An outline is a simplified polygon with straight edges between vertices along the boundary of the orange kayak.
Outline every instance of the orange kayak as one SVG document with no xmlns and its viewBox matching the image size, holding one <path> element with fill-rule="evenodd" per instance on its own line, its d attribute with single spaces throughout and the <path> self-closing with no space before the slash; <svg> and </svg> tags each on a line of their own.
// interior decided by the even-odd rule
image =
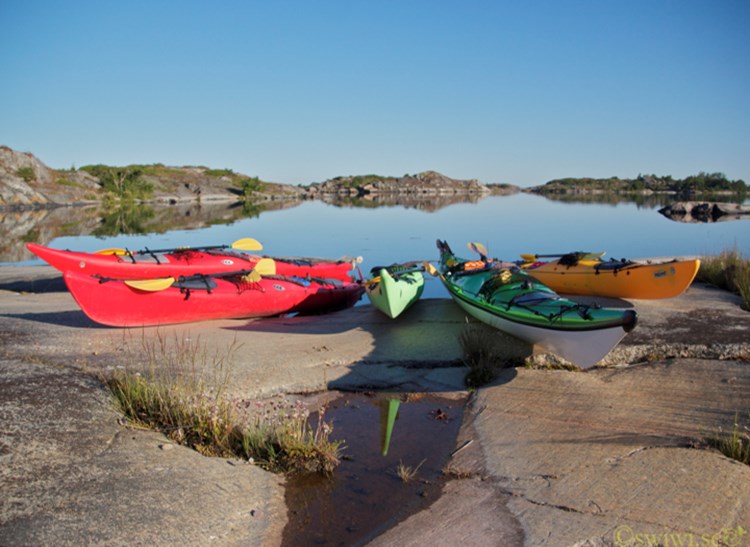
<svg viewBox="0 0 750 547">
<path fill-rule="evenodd" d="M 688 288 L 697 274 L 700 264 L 698 259 L 662 261 L 650 261 L 638 262 L 625 259 L 607 261 L 585 255 L 581 258 L 579 253 L 571 253 L 556 260 L 525 262 L 520 264 L 525 271 L 558 293 L 634 299 L 664 299 L 678 296 Z"/>
</svg>

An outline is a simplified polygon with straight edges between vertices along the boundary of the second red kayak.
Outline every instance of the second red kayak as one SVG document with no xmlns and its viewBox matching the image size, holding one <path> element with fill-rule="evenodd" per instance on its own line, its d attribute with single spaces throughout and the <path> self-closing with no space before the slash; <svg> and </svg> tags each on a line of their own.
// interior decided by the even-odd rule
<svg viewBox="0 0 750 547">
<path fill-rule="evenodd" d="M 262 257 L 245 253 L 228 250 L 175 249 L 167 253 L 149 253 L 143 252 L 119 254 L 107 254 L 91 253 L 54 249 L 33 243 L 28 243 L 27 248 L 34 254 L 62 272 L 72 271 L 83 274 L 122 279 L 141 279 L 161 277 L 176 277 L 197 274 L 212 274 L 253 268 Z M 349 281 L 353 265 L 352 261 L 297 257 L 279 258 L 273 257 L 276 264 L 276 271 L 279 275 L 333 279 Z"/>
<path fill-rule="evenodd" d="M 139 283 L 156 284 L 161 280 L 138 281 L 104 278 L 67 270 L 63 275 L 66 285 L 83 312 L 95 322 L 114 327 L 136 327 L 191 322 L 207 320 L 268 317 L 288 313 L 324 313 L 353 306 L 365 291 L 360 284 L 349 281 L 300 278 L 278 275 L 251 277 L 242 272 L 214 276 L 200 275 L 175 279 L 173 283 L 166 279 L 167 288 L 146 290 L 139 288 Z"/>
</svg>

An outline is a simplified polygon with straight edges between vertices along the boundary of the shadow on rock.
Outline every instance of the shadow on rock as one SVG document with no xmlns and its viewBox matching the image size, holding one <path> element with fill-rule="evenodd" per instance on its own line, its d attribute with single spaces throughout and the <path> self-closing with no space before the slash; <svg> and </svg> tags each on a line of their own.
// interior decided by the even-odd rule
<svg viewBox="0 0 750 547">
<path fill-rule="evenodd" d="M 57 326 L 90 329 L 107 329 L 109 328 L 94 322 L 87 317 L 82 311 L 63 311 L 59 312 L 37 313 L 7 314 L 0 314 L 0 317 L 4 317 L 18 319 Z"/>
</svg>

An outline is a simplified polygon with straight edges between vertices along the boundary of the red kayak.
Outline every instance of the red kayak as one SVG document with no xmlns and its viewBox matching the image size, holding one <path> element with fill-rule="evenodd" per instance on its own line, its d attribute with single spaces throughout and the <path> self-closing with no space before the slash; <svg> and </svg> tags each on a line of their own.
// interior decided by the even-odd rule
<svg viewBox="0 0 750 547">
<path fill-rule="evenodd" d="M 26 247 L 34 254 L 62 272 L 74 271 L 80 273 L 120 279 L 142 279 L 162 277 L 176 277 L 197 274 L 212 274 L 253 268 L 261 256 L 221 249 L 213 250 L 185 249 L 175 249 L 165 253 L 142 251 L 134 252 L 122 251 L 126 254 L 106 254 L 79 252 L 54 249 L 29 242 Z M 298 257 L 272 257 L 276 263 L 276 273 L 280 275 L 329 279 L 351 280 L 349 273 L 353 268 L 352 261 Z"/>
<path fill-rule="evenodd" d="M 199 275 L 174 279 L 130 280 L 112 279 L 84 274 L 74 271 L 66 271 L 63 275 L 65 283 L 83 312 L 95 322 L 114 327 L 136 327 L 191 322 L 206 320 L 267 317 L 288 313 L 323 313 L 353 306 L 365 291 L 359 283 L 349 281 L 299 278 L 279 275 L 261 276 L 249 280 L 246 271 L 223 275 Z M 166 288 L 154 287 L 162 282 L 166 283 Z"/>
</svg>

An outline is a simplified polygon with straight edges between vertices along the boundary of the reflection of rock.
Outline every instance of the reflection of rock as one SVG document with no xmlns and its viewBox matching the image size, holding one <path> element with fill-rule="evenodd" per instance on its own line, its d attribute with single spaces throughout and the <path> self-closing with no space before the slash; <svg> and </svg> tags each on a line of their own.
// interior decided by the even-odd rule
<svg viewBox="0 0 750 547">
<path fill-rule="evenodd" d="M 182 203 L 172 206 L 160 206 L 138 205 L 127 207 L 104 209 L 97 206 L 45 208 L 12 212 L 0 213 L 0 262 L 18 262 L 36 258 L 25 249 L 25 243 L 30 241 L 44 245 L 59 237 L 88 235 L 101 236 L 116 235 L 122 233 L 161 233 L 171 230 L 186 230 L 202 228 L 216 224 L 225 224 L 241 219 L 258 215 L 262 212 L 296 206 L 300 201 L 285 202 L 273 200 L 249 208 L 238 202 L 208 203 Z"/>
<path fill-rule="evenodd" d="M 683 222 L 713 222 L 746 219 L 750 218 L 750 206 L 732 203 L 716 202 L 676 202 L 659 210 L 662 215 L 673 220 Z"/>
<path fill-rule="evenodd" d="M 671 196 L 664 194 L 650 194 L 652 195 L 630 193 L 602 192 L 600 193 L 577 194 L 573 193 L 556 193 L 538 194 L 549 200 L 564 203 L 579 204 L 592 204 L 613 205 L 633 203 L 640 207 L 645 207 L 654 208 L 661 207 L 669 203 Z M 528 193 L 537 193 L 535 192 L 528 192 L 523 190 Z"/>
<path fill-rule="evenodd" d="M 15 262 L 29 260 L 35 258 L 25 247 L 25 243 L 30 241 L 44 244 L 58 237 L 69 235 L 73 236 L 90 234 L 100 225 L 100 218 L 97 207 L 60 207 L 52 209 L 47 208 L 5 213 L 0 212 L 0 262 Z"/>
<path fill-rule="evenodd" d="M 324 195 L 319 198 L 322 202 L 341 207 L 351 207 L 374 208 L 382 206 L 398 206 L 430 212 L 458 203 L 478 203 L 489 194 L 458 194 L 436 195 L 408 194 L 367 194 L 360 197 L 356 197 L 336 195 Z"/>
</svg>

